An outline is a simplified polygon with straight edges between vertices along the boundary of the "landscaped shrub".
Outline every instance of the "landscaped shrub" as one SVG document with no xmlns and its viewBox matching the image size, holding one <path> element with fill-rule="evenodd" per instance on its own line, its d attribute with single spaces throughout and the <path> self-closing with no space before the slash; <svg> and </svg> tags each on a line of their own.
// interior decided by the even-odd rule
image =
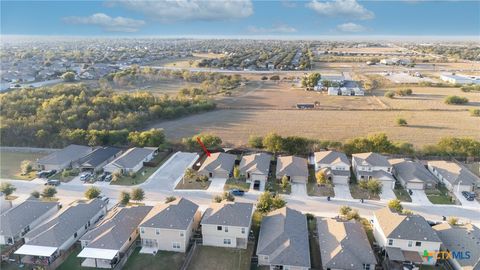
<svg viewBox="0 0 480 270">
<path fill-rule="evenodd" d="M 471 109 L 469 110 L 471 115 L 472 116 L 480 117 L 480 109 Z"/>
<path fill-rule="evenodd" d="M 387 91 L 384 95 L 385 97 L 390 98 L 394 98 L 395 94 L 393 91 Z"/>
</svg>

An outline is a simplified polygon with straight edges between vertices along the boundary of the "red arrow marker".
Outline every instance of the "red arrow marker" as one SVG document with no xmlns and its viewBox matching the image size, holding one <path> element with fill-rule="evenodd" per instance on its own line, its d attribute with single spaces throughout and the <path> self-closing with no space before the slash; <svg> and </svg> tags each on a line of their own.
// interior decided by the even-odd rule
<svg viewBox="0 0 480 270">
<path fill-rule="evenodd" d="M 200 137 L 197 137 L 197 141 L 200 145 L 208 157 L 210 157 L 211 154 L 210 153 L 206 148 L 202 141 L 201 141 Z"/>
</svg>

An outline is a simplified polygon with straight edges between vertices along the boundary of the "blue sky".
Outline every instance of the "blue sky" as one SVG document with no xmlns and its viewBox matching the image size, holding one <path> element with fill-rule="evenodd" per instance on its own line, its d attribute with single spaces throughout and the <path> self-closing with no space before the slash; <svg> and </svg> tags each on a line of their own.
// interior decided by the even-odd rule
<svg viewBox="0 0 480 270">
<path fill-rule="evenodd" d="M 480 1 L 369 1 L 341 0 L 325 1 L 319 0 L 297 1 L 253 1 L 247 0 L 217 1 L 182 0 L 169 2 L 163 1 L 140 0 L 74 1 L 5 1 L 1 0 L 1 35 L 53 35 L 100 36 L 149 36 L 227 35 L 242 36 L 249 35 L 260 36 L 271 35 L 294 36 L 337 35 L 379 35 L 390 36 L 407 35 L 452 36 L 480 36 Z"/>
</svg>

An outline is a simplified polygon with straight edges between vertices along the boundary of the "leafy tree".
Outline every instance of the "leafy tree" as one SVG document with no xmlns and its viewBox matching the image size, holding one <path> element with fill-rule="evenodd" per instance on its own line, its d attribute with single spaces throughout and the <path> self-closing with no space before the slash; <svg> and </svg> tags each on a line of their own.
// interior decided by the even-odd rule
<svg viewBox="0 0 480 270">
<path fill-rule="evenodd" d="M 198 175 L 196 170 L 195 172 L 195 170 L 191 168 L 187 168 L 185 171 L 184 176 L 184 178 L 190 180 L 197 179 Z"/>
<path fill-rule="evenodd" d="M 9 196 L 16 190 L 16 188 L 15 186 L 8 182 L 2 182 L 0 186 L 0 192 L 1 192 L 6 196 L 8 197 Z"/>
<path fill-rule="evenodd" d="M 309 152 L 310 142 L 308 139 L 296 136 L 289 136 L 281 139 L 281 150 L 290 154 L 295 155 L 307 154 Z"/>
<path fill-rule="evenodd" d="M 262 75 L 261 80 L 266 81 L 264 80 L 268 80 L 268 77 L 267 76 L 263 76 Z"/>
<path fill-rule="evenodd" d="M 349 220 L 359 220 L 360 218 L 360 216 L 357 210 L 353 210 L 348 213 L 347 212 L 346 219 Z"/>
<path fill-rule="evenodd" d="M 47 188 L 46 186 L 42 192 L 41 196 L 45 198 L 50 198 L 54 197 L 57 193 L 57 192 L 56 188 L 51 186 L 47 186 Z"/>
<path fill-rule="evenodd" d="M 130 194 L 128 192 L 124 191 L 123 190 L 120 194 L 120 200 L 119 198 L 120 204 L 125 205 L 127 205 L 129 203 L 130 199 Z"/>
<path fill-rule="evenodd" d="M 230 201 L 228 202 L 232 202 L 236 199 L 235 198 L 230 192 L 225 191 L 222 196 L 222 199 L 225 200 Z"/>
<path fill-rule="evenodd" d="M 92 199 L 96 198 L 101 194 L 101 190 L 99 188 L 92 186 L 86 190 L 85 193 L 85 197 L 88 199 Z"/>
<path fill-rule="evenodd" d="M 40 199 L 40 192 L 36 191 L 33 191 L 30 195 L 33 197 L 38 199 L 39 197 Z"/>
<path fill-rule="evenodd" d="M 280 80 L 280 76 L 278 75 L 274 75 L 270 77 L 270 80 L 275 81 L 276 81 Z"/>
<path fill-rule="evenodd" d="M 317 172 L 315 176 L 316 176 L 316 180 L 319 185 L 325 185 L 330 183 L 324 171 L 321 170 Z"/>
<path fill-rule="evenodd" d="M 452 226 L 454 226 L 458 225 L 459 219 L 456 217 L 449 217 L 447 222 Z"/>
<path fill-rule="evenodd" d="M 169 203 L 175 201 L 176 199 L 176 197 L 174 196 L 168 196 L 167 198 L 166 196 L 165 203 Z"/>
<path fill-rule="evenodd" d="M 277 195 L 272 198 L 272 204 L 271 209 L 272 211 L 278 209 L 282 208 L 286 206 L 286 201 L 279 195 Z"/>
<path fill-rule="evenodd" d="M 264 137 L 262 143 L 265 148 L 269 151 L 274 152 L 274 153 L 279 152 L 282 150 L 282 146 L 283 140 L 281 136 L 275 133 L 269 133 L 268 135 Z"/>
<path fill-rule="evenodd" d="M 70 72 L 65 72 L 61 77 L 64 81 L 65 82 L 74 82 L 75 80 L 75 76 L 76 76 L 74 72 L 72 72 L 68 71 Z"/>
<path fill-rule="evenodd" d="M 284 207 L 286 205 L 286 201 L 278 195 L 274 196 L 271 192 L 266 191 L 259 196 L 257 203 L 257 210 L 262 213 L 267 213 L 274 210 Z"/>
<path fill-rule="evenodd" d="M 396 121 L 397 125 L 402 126 L 407 126 L 407 121 L 403 118 L 397 118 Z"/>
<path fill-rule="evenodd" d="M 164 143 L 165 141 L 165 136 L 162 129 L 149 129 L 151 130 L 141 132 L 139 131 L 130 132 L 128 136 L 128 139 L 132 145 L 142 147 L 157 147 Z"/>
<path fill-rule="evenodd" d="M 395 199 L 388 201 L 388 206 L 390 209 L 391 210 L 398 213 L 402 213 L 403 209 L 403 205 L 402 207 L 400 200 L 396 199 Z"/>
<path fill-rule="evenodd" d="M 280 187 L 281 185 L 281 188 L 285 191 L 291 186 L 290 181 L 289 181 L 287 176 L 285 175 L 284 175 L 281 180 Z"/>
<path fill-rule="evenodd" d="M 361 179 L 358 183 L 359 187 L 362 189 L 367 190 L 368 188 L 368 180 L 366 179 L 362 180 Z"/>
<path fill-rule="evenodd" d="M 352 210 L 352 208 L 348 206 L 342 206 L 339 211 L 340 215 L 346 217 L 348 213 L 350 213 Z"/>
<path fill-rule="evenodd" d="M 197 138 L 200 138 L 202 142 L 205 146 L 207 149 L 212 150 L 218 149 L 221 147 L 222 141 L 220 137 L 212 135 L 213 134 L 197 134 L 199 135 L 195 135 L 190 138 L 186 138 L 182 139 L 182 142 L 189 150 L 194 151 L 199 151 L 202 149 L 197 140 Z"/>
<path fill-rule="evenodd" d="M 253 148 L 257 148 L 259 149 L 263 148 L 263 138 L 259 136 L 255 136 L 251 135 L 249 138 L 248 143 L 249 146 Z"/>
<path fill-rule="evenodd" d="M 30 160 L 23 160 L 21 163 L 21 174 L 24 175 L 25 175 L 31 172 L 33 168 L 32 163 Z"/>
<path fill-rule="evenodd" d="M 303 76 L 301 83 L 302 83 L 302 87 L 308 88 L 312 88 L 316 86 L 321 78 L 321 74 L 319 73 L 312 73 L 308 75 L 304 77 Z"/>
<path fill-rule="evenodd" d="M 382 192 L 382 186 L 383 186 L 381 182 L 377 179 L 370 179 L 367 184 L 367 188 L 370 194 L 374 195 L 375 196 L 380 195 Z"/>
<path fill-rule="evenodd" d="M 139 188 L 133 188 L 131 192 L 131 199 L 138 202 L 141 201 L 143 201 L 145 198 L 145 193 L 143 189 Z"/>
<path fill-rule="evenodd" d="M 218 195 L 217 195 L 213 197 L 213 201 L 217 203 L 221 203 L 223 200 L 222 196 Z"/>
</svg>

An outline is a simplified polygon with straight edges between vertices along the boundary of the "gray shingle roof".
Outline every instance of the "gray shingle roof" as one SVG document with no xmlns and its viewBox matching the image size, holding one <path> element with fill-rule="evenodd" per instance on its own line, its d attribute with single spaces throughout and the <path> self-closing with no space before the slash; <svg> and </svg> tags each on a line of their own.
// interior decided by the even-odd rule
<svg viewBox="0 0 480 270">
<path fill-rule="evenodd" d="M 199 171 L 203 171 L 204 170 L 210 172 L 212 172 L 219 169 L 227 171 L 231 171 L 232 170 L 235 163 L 236 157 L 236 155 L 229 154 L 227 153 L 220 152 L 218 153 L 212 153 L 203 163 L 199 169 Z"/>
<path fill-rule="evenodd" d="M 59 204 L 56 202 L 44 202 L 37 200 L 26 200 L 17 206 L 8 210 L 4 213 L 0 215 L 0 235 L 10 236 L 14 236 L 19 234 L 25 227 L 33 222 L 49 211 L 53 208 L 57 208 Z"/>
<path fill-rule="evenodd" d="M 306 216 L 300 212 L 287 207 L 283 207 L 270 213 L 262 219 L 257 248 L 257 255 L 268 255 L 271 265 L 286 265 L 310 268 L 310 255 L 308 235 L 307 222 Z"/>
<path fill-rule="evenodd" d="M 87 247 L 92 248 L 107 249 L 120 250 L 123 245 L 128 241 L 130 236 L 138 227 L 140 223 L 153 207 L 151 206 L 135 206 L 137 207 L 117 208 L 114 213 L 110 213 L 104 220 L 79 239 L 82 240 L 89 241 Z"/>
<path fill-rule="evenodd" d="M 352 154 L 352 158 L 355 159 L 356 164 L 360 165 L 384 167 L 390 167 L 391 165 L 385 156 L 378 154 L 379 153 L 367 152 L 369 153 L 364 153 Z"/>
<path fill-rule="evenodd" d="M 429 161 L 428 164 L 436 169 L 439 173 L 444 178 L 453 185 L 457 185 L 461 181 L 463 185 L 476 185 L 480 184 L 480 178 L 474 174 L 462 165 L 458 163 L 450 161 Z"/>
<path fill-rule="evenodd" d="M 393 166 L 395 170 L 395 174 L 405 182 L 416 181 L 420 180 L 421 182 L 433 184 L 433 185 L 437 183 L 437 179 L 421 164 L 417 162 L 408 161 L 404 161 L 394 164 Z"/>
<path fill-rule="evenodd" d="M 303 176 L 308 177 L 308 163 L 306 159 L 294 156 L 282 156 L 277 158 L 277 162 L 276 171 L 277 176 L 281 176 L 285 175 L 292 176 Z"/>
<path fill-rule="evenodd" d="M 257 172 L 266 175 L 268 175 L 270 167 L 270 162 L 272 158 L 272 156 L 268 154 L 264 153 L 257 153 L 255 154 L 247 155 L 242 157 L 239 167 L 240 171 L 245 174 L 245 173 L 250 172 Z"/>
<path fill-rule="evenodd" d="M 342 162 L 347 164 L 350 165 L 350 161 L 346 155 L 345 153 L 334 151 L 319 151 L 321 152 L 316 152 L 314 153 L 315 163 L 326 164 L 331 164 L 339 162 Z"/>
<path fill-rule="evenodd" d="M 167 229 L 186 230 L 193 219 L 199 207 L 198 205 L 184 198 L 181 198 L 167 204 L 159 204 L 155 206 L 152 210 L 144 219 L 139 226 L 141 227 L 162 228 Z"/>
<path fill-rule="evenodd" d="M 40 164 L 46 164 L 59 165 L 63 164 L 67 162 L 71 162 L 76 161 L 83 157 L 84 157 L 93 151 L 92 147 L 77 145 L 72 144 L 60 150 L 54 152 L 46 156 L 39 159 L 38 162 Z"/>
<path fill-rule="evenodd" d="M 319 236 L 319 243 L 322 263 L 324 268 L 341 269 L 351 270 L 362 269 L 363 264 L 377 264 L 376 258 L 371 247 L 366 234 L 361 224 L 355 221 L 342 221 L 326 218 L 317 218 L 317 228 Z"/>
<path fill-rule="evenodd" d="M 409 240 L 437 242 L 441 242 L 441 241 L 435 232 L 423 217 L 419 215 L 406 215 L 394 213 L 387 207 L 376 211 L 374 213 L 383 231 L 386 238 Z"/>
<path fill-rule="evenodd" d="M 61 245 L 82 227 L 86 225 L 90 219 L 91 219 L 106 206 L 106 202 L 100 199 L 95 199 L 87 203 L 79 203 L 69 207 L 52 219 L 26 234 L 25 238 L 29 238 L 28 245 L 35 245 L 51 247 L 58 247 Z"/>
<path fill-rule="evenodd" d="M 206 209 L 202 219 L 201 224 L 218 225 L 222 225 L 242 227 L 250 227 L 253 211 L 253 204 L 249 203 L 233 202 L 224 201 L 220 203 L 213 203 L 210 207 Z"/>
<path fill-rule="evenodd" d="M 81 166 L 84 167 L 92 167 L 94 168 L 100 165 L 114 156 L 121 152 L 121 149 L 114 147 L 101 147 L 96 149 L 92 152 L 86 156 L 81 159 Z"/>
<path fill-rule="evenodd" d="M 139 148 L 135 147 L 128 150 L 123 154 L 111 162 L 111 164 L 113 164 L 121 168 L 132 168 L 139 164 L 141 162 L 148 156 L 157 150 L 154 148 Z"/>
</svg>

